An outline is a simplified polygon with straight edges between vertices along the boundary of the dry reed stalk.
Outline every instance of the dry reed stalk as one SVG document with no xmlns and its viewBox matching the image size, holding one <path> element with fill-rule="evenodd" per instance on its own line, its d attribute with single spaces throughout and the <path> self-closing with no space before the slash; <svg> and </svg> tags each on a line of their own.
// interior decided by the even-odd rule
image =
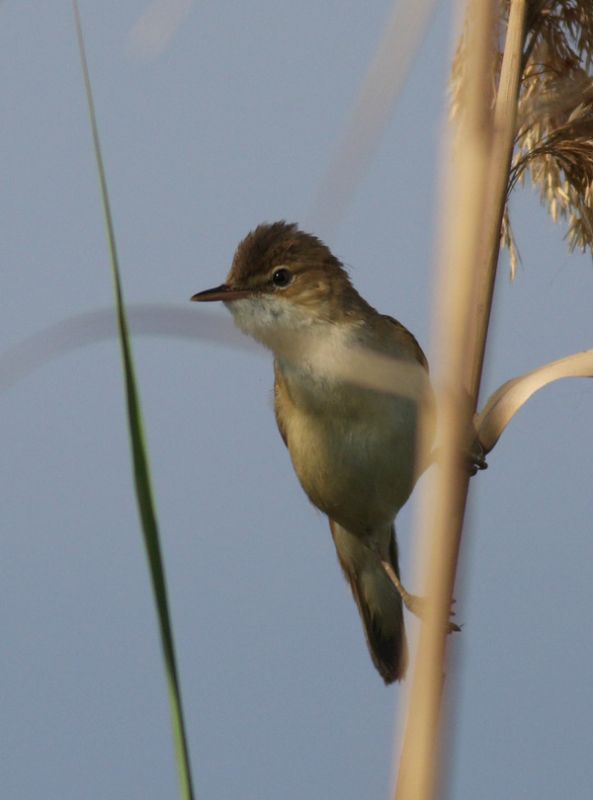
<svg viewBox="0 0 593 800">
<path fill-rule="evenodd" d="M 473 325 L 473 346 L 470 350 L 469 371 L 464 382 L 472 400 L 474 413 L 477 406 L 483 367 L 484 357 L 500 249 L 502 224 L 506 206 L 507 194 L 517 120 L 517 104 L 522 68 L 522 56 L 526 33 L 526 22 L 527 0 L 512 0 L 499 82 L 494 111 L 494 126 L 488 183 L 487 205 L 484 229 L 482 233 L 482 248 L 478 262 L 476 302 Z"/>
<path fill-rule="evenodd" d="M 501 80 L 494 113 L 491 108 L 492 86 L 496 55 L 495 42 L 499 11 L 497 3 L 471 0 L 467 4 L 465 47 L 465 75 L 460 100 L 462 114 L 456 146 L 455 172 L 449 176 L 444 207 L 447 211 L 434 314 L 434 339 L 437 344 L 437 381 L 441 435 L 441 467 L 432 474 L 427 493 L 421 502 L 420 542 L 427 571 L 428 597 L 407 710 L 407 722 L 395 795 L 398 800 L 428 800 L 434 797 L 438 780 L 439 736 L 447 622 L 451 606 L 469 479 L 460 467 L 460 453 L 467 449 L 472 416 L 476 407 L 498 252 L 501 220 L 505 200 L 515 125 L 515 109 L 524 39 L 526 0 L 512 0 L 503 65 L 505 80 Z M 486 253 L 482 242 L 485 233 L 492 250 Z M 502 171 L 492 186 L 496 169 Z"/>
</svg>

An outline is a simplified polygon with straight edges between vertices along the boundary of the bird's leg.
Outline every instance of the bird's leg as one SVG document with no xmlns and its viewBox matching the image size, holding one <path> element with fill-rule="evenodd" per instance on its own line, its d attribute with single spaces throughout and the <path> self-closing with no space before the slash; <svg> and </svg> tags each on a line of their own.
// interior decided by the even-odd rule
<svg viewBox="0 0 593 800">
<path fill-rule="evenodd" d="M 425 609 L 425 598 L 409 593 L 405 588 L 390 562 L 384 559 L 379 556 L 383 568 L 393 585 L 400 595 L 404 604 L 408 610 L 419 618 L 423 620 Z M 448 633 L 457 632 L 461 631 L 461 627 L 449 620 L 448 625 Z"/>
</svg>

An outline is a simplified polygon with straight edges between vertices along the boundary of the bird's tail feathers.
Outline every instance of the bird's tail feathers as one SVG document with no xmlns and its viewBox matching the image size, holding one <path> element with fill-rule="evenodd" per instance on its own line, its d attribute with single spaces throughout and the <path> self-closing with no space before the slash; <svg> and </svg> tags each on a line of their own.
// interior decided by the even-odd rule
<svg viewBox="0 0 593 800">
<path fill-rule="evenodd" d="M 363 543 L 360 538 L 351 533 L 330 519 L 330 525 L 339 560 L 360 613 L 370 654 L 375 666 L 387 684 L 403 679 L 407 665 L 408 655 L 401 597 L 384 570 L 378 555 Z M 399 576 L 398 554 L 394 530 L 392 526 L 389 550 L 389 557 L 395 573 Z"/>
</svg>

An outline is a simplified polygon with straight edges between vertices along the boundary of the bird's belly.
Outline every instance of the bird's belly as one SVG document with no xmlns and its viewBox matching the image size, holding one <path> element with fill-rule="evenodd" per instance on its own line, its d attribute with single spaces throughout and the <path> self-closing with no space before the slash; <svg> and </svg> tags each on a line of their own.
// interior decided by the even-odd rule
<svg viewBox="0 0 593 800">
<path fill-rule="evenodd" d="M 410 494 L 414 485 L 416 428 L 414 404 L 404 399 L 382 398 L 368 414 L 349 416 L 336 413 L 319 415 L 298 411 L 292 415 L 287 430 L 288 445 L 295 470 L 304 489 L 312 502 L 322 511 L 352 532 L 363 534 L 379 526 L 389 525 Z"/>
</svg>

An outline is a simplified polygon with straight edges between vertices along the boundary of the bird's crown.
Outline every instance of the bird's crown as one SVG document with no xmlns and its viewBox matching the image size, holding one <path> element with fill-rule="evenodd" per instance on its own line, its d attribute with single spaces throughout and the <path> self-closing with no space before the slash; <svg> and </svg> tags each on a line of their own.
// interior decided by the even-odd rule
<svg viewBox="0 0 593 800">
<path fill-rule="evenodd" d="M 341 263 L 318 237 L 300 230 L 296 223 L 278 222 L 261 224 L 247 235 L 237 247 L 227 282 L 232 285 L 251 285 L 262 276 L 266 276 L 276 268 L 284 267 L 295 273 L 301 272 L 314 268 L 330 272 L 346 274 Z"/>
</svg>

